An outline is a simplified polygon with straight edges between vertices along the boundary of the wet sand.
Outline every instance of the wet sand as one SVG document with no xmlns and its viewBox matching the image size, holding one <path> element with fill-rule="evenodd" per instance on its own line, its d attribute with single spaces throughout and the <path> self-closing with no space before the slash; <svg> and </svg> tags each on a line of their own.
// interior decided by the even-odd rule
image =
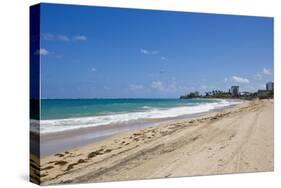
<svg viewBox="0 0 281 188">
<path fill-rule="evenodd" d="M 273 171 L 273 100 L 257 101 L 245 102 L 232 108 L 226 109 L 220 112 L 212 112 L 200 117 L 179 119 L 167 122 L 155 127 L 150 127 L 118 134 L 103 140 L 84 146 L 62 152 L 42 158 L 39 165 L 35 166 L 42 171 L 36 176 L 40 178 L 41 184 L 45 185 L 63 183 L 90 182 L 94 182 L 126 180 L 156 178 L 202 175 L 246 172 L 267 171 Z M 34 161 L 36 161 L 36 157 L 32 156 Z"/>
</svg>

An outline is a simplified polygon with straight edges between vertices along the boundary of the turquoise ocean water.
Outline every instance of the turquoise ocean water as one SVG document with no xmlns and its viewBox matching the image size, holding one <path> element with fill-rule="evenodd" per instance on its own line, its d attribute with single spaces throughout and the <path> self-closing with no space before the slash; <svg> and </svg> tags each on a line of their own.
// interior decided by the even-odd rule
<svg viewBox="0 0 281 188">
<path fill-rule="evenodd" d="M 46 133 L 70 130 L 103 125 L 126 123 L 141 120 L 145 120 L 167 118 L 172 118 L 185 115 L 207 112 L 216 108 L 224 107 L 238 103 L 234 101 L 219 99 L 43 99 L 41 102 L 41 112 L 40 133 Z M 38 127 L 33 127 L 33 131 L 39 131 Z"/>
</svg>

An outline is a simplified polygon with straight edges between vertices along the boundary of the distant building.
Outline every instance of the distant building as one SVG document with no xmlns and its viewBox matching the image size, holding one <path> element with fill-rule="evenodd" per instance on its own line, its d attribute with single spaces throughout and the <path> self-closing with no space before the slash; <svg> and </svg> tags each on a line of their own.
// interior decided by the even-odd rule
<svg viewBox="0 0 281 188">
<path fill-rule="evenodd" d="M 268 95 L 269 91 L 267 90 L 258 90 L 257 95 L 259 97 L 266 97 Z"/>
<path fill-rule="evenodd" d="M 250 96 L 252 94 L 249 92 L 243 91 L 245 92 L 241 92 L 240 95 L 243 96 Z"/>
<path fill-rule="evenodd" d="M 273 91 L 274 89 L 274 83 L 273 82 L 270 82 L 266 83 L 266 90 L 269 91 Z"/>
<path fill-rule="evenodd" d="M 188 94 L 181 96 L 180 95 L 180 99 L 188 99 L 200 97 L 199 92 L 197 91 L 193 92 L 191 92 Z"/>
<path fill-rule="evenodd" d="M 239 86 L 232 86 L 230 90 L 231 95 L 235 97 L 239 95 Z"/>
</svg>

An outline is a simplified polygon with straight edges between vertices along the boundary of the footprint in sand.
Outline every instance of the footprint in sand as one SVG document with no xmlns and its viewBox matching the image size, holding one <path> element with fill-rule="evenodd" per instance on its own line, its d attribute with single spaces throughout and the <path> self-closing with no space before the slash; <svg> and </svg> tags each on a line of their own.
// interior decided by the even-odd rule
<svg viewBox="0 0 281 188">
<path fill-rule="evenodd" d="M 229 137 L 229 141 L 230 140 L 235 137 L 235 134 L 233 134 Z"/>
<path fill-rule="evenodd" d="M 88 154 L 88 159 L 92 158 L 98 155 L 102 155 L 104 153 L 102 151 L 104 150 L 102 149 L 95 151 Z"/>
<path fill-rule="evenodd" d="M 218 149 L 224 149 L 225 147 L 226 146 L 222 146 Z"/>
<path fill-rule="evenodd" d="M 221 167 L 222 166 L 224 166 L 223 161 L 223 159 L 219 159 L 218 162 L 221 162 L 217 165 Z"/>
<path fill-rule="evenodd" d="M 112 149 L 107 149 L 103 152 L 106 153 L 108 153 L 112 151 Z"/>
<path fill-rule="evenodd" d="M 73 169 L 73 167 L 79 164 L 84 163 L 87 161 L 83 159 L 79 159 L 76 163 L 71 163 L 73 164 L 68 165 L 67 169 L 64 171 L 69 171 L 69 170 Z"/>
<path fill-rule="evenodd" d="M 53 164 L 55 165 L 59 165 L 62 166 L 68 163 L 67 161 L 57 161 Z"/>
<path fill-rule="evenodd" d="M 54 166 L 47 166 L 47 167 L 40 169 L 43 171 L 44 170 L 48 170 L 54 168 Z"/>
<path fill-rule="evenodd" d="M 166 177 L 166 178 L 171 176 L 173 174 L 169 174 L 164 176 Z"/>
<path fill-rule="evenodd" d="M 215 120 L 219 118 L 216 116 L 214 117 L 212 117 L 211 120 Z"/>
<path fill-rule="evenodd" d="M 55 156 L 62 157 L 65 155 L 63 154 L 58 153 L 56 154 L 55 155 Z"/>
</svg>

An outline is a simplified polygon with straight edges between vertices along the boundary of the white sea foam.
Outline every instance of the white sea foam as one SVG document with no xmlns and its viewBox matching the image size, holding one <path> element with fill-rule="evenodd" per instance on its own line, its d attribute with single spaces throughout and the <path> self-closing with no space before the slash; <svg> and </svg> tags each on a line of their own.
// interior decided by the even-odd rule
<svg viewBox="0 0 281 188">
<path fill-rule="evenodd" d="M 40 121 L 39 120 L 31 119 L 30 120 L 30 131 L 32 132 L 39 133 L 40 131 Z"/>
<path fill-rule="evenodd" d="M 152 107 L 148 106 L 144 106 L 140 108 L 144 109 L 152 109 Z"/>
<path fill-rule="evenodd" d="M 194 106 L 189 106 L 177 107 L 166 109 L 148 108 L 147 111 L 141 112 L 137 112 L 118 114 L 114 114 L 99 116 L 88 117 L 74 118 L 65 119 L 47 120 L 40 120 L 40 134 L 48 133 L 57 132 L 76 129 L 91 127 L 105 125 L 121 123 L 142 119 L 148 119 L 171 118 L 179 116 L 200 113 L 207 112 L 214 109 L 219 108 L 225 107 L 239 103 L 238 101 L 220 100 L 219 102 L 211 103 L 206 103 Z M 38 122 L 31 122 L 31 131 L 38 132 L 39 130 L 39 126 Z"/>
</svg>

